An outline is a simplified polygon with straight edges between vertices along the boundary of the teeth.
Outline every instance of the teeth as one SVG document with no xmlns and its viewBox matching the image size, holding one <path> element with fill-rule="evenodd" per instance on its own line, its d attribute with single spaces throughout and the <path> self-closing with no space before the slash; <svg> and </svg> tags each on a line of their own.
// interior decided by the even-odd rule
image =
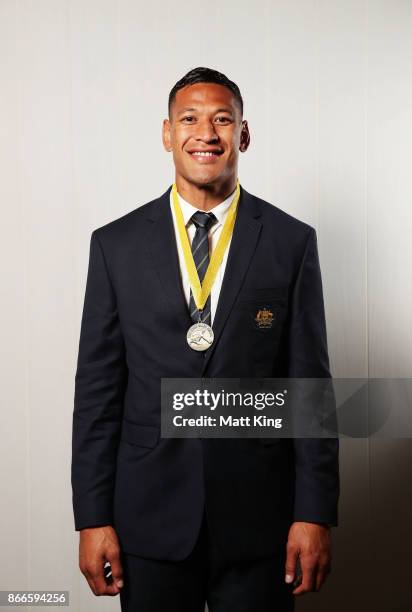
<svg viewBox="0 0 412 612">
<path fill-rule="evenodd" d="M 215 154 L 216 153 L 210 152 L 193 152 L 192 155 L 199 156 L 211 156 Z"/>
</svg>

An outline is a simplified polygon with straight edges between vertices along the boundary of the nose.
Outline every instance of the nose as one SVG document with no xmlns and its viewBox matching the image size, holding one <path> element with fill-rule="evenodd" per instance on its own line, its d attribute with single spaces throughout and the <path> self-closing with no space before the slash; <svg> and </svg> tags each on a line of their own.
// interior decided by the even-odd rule
<svg viewBox="0 0 412 612">
<path fill-rule="evenodd" d="M 195 136 L 196 140 L 201 140 L 208 143 L 212 142 L 216 142 L 219 138 L 214 126 L 213 122 L 207 119 L 202 120 L 198 122 L 196 126 L 196 134 Z"/>
</svg>

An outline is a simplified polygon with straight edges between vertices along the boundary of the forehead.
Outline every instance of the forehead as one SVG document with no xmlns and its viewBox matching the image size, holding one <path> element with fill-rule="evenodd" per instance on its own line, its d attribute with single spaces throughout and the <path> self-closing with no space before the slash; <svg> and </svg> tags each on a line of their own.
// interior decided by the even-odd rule
<svg viewBox="0 0 412 612">
<path fill-rule="evenodd" d="M 228 107 L 228 109 L 236 109 L 236 100 L 232 92 L 226 87 L 222 85 L 213 83 L 198 83 L 186 86 L 176 92 L 175 100 L 173 105 L 175 112 L 179 112 L 185 107 L 197 108 L 210 107 Z"/>
</svg>

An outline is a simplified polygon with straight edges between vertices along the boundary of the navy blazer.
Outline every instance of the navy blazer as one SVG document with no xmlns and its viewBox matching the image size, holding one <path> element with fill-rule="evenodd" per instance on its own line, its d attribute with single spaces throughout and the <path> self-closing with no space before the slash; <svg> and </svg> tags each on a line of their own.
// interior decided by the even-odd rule
<svg viewBox="0 0 412 612">
<path fill-rule="evenodd" d="M 75 529 L 109 524 L 115 527 L 123 551 L 153 559 L 181 560 L 191 552 L 198 535 L 204 510 L 212 536 L 225 555 L 236 561 L 268 556 L 286 544 L 288 530 L 293 520 L 336 524 L 339 490 L 338 439 L 160 439 L 160 378 L 330 377 L 322 287 L 315 229 L 241 188 L 238 211 L 213 327 L 215 340 L 207 352 L 196 352 L 187 345 L 186 332 L 192 323 L 183 292 L 169 198 L 171 185 L 160 197 L 91 232 L 89 265 L 81 326 L 75 386 L 72 446 L 72 480 Z M 269 305 L 276 315 L 272 327 L 258 329 L 252 320 L 260 306 Z"/>
</svg>

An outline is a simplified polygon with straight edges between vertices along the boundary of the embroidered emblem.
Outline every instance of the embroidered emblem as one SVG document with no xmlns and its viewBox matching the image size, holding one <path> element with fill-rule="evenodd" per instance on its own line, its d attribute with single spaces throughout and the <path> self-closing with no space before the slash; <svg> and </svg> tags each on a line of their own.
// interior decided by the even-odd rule
<svg viewBox="0 0 412 612">
<path fill-rule="evenodd" d="M 273 312 L 265 307 L 265 308 L 259 310 L 256 315 L 254 320 L 256 324 L 259 329 L 273 328 L 274 316 Z"/>
</svg>

